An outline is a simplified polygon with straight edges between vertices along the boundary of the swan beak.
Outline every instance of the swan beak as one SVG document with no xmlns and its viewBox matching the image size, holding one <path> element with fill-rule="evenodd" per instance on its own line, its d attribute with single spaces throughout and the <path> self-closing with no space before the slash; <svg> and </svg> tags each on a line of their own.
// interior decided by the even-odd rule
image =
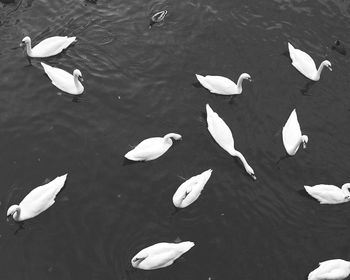
<svg viewBox="0 0 350 280">
<path fill-rule="evenodd" d="M 249 83 L 250 82 L 253 82 L 253 79 L 252 78 L 248 78 Z"/>
<path fill-rule="evenodd" d="M 303 142 L 303 149 L 306 149 L 306 142 Z"/>
<path fill-rule="evenodd" d="M 25 42 L 22 41 L 19 46 L 22 47 L 26 46 L 25 45 Z"/>
<path fill-rule="evenodd" d="M 83 82 L 84 80 L 82 76 L 79 77 L 80 82 Z"/>
<path fill-rule="evenodd" d="M 257 179 L 255 175 L 256 174 L 251 174 L 251 178 L 252 176 L 253 180 L 256 180 Z"/>
<path fill-rule="evenodd" d="M 328 66 L 329 70 L 332 71 L 332 70 L 331 66 Z"/>
</svg>

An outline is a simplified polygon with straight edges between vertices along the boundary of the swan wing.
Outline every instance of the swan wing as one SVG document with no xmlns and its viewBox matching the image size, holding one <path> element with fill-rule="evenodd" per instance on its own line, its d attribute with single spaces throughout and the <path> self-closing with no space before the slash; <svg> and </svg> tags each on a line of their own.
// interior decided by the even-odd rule
<svg viewBox="0 0 350 280">
<path fill-rule="evenodd" d="M 55 36 L 43 40 L 33 48 L 32 49 L 32 54 L 33 56 L 46 57 L 55 55 L 61 52 L 76 40 L 76 37 L 59 36 Z"/>
<path fill-rule="evenodd" d="M 289 42 L 288 44 L 290 56 L 292 60 L 292 65 L 299 71 L 307 77 L 311 79 L 312 79 L 317 71 L 315 63 L 311 56 L 305 52 L 298 49 L 295 49 Z"/>
<path fill-rule="evenodd" d="M 131 160 L 149 160 L 158 158 L 160 156 L 164 153 L 169 149 L 171 145 L 168 145 L 164 140 L 164 138 L 160 137 L 153 137 L 144 140 L 137 145 L 134 149 L 128 152 L 125 156 L 127 158 Z"/>
<path fill-rule="evenodd" d="M 331 185 L 319 184 L 312 187 L 310 186 L 304 186 L 305 190 L 307 191 L 309 195 L 313 197 L 323 204 L 333 204 L 345 202 L 345 196 L 346 196 L 341 189 L 333 185 Z"/>
<path fill-rule="evenodd" d="M 23 199 L 19 205 L 21 208 L 21 214 L 28 216 L 33 217 L 39 214 L 49 208 L 55 202 L 55 198 L 58 193 L 64 185 L 66 180 L 67 174 L 55 178 L 55 179 L 50 182 L 44 185 L 38 187 L 34 189 Z"/>
<path fill-rule="evenodd" d="M 283 143 L 288 154 L 293 155 L 295 154 L 299 147 L 298 143 L 301 143 L 301 135 L 302 137 L 300 126 L 297 117 L 296 110 L 294 109 L 290 115 L 287 121 L 282 130 Z"/>
<path fill-rule="evenodd" d="M 224 121 L 224 120 L 219 117 L 217 113 L 214 112 L 208 104 L 207 105 L 206 107 L 207 111 L 207 117 L 208 129 L 210 133 L 216 142 L 224 149 L 229 152 L 233 147 L 234 149 L 234 141 L 231 130 L 230 129 Z"/>
<path fill-rule="evenodd" d="M 238 94 L 238 89 L 236 84 L 231 80 L 225 77 L 219 76 L 214 76 L 208 75 L 204 77 L 204 76 L 199 75 L 195 74 L 199 82 L 212 93 L 227 95 Z"/>
<path fill-rule="evenodd" d="M 42 65 L 46 74 L 47 74 L 51 81 L 53 85 L 54 85 L 61 90 L 68 93 L 77 94 L 77 90 L 76 86 L 74 82 L 74 76 L 66 71 L 59 68 L 53 67 L 41 62 Z"/>
</svg>

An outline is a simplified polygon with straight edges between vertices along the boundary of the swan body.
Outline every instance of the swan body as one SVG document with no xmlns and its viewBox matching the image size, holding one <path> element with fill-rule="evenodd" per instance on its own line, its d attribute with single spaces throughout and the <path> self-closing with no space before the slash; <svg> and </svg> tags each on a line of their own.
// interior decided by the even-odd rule
<svg viewBox="0 0 350 280">
<path fill-rule="evenodd" d="M 310 79 L 314 81 L 318 81 L 320 78 L 321 73 L 324 67 L 327 67 L 331 72 L 332 70 L 330 61 L 326 60 L 323 61 L 320 65 L 318 69 L 316 69 L 316 66 L 314 61 L 308 54 L 303 51 L 296 49 L 289 43 L 288 42 L 288 46 L 290 57 L 292 61 L 292 65 L 300 72 L 305 76 Z"/>
<path fill-rule="evenodd" d="M 18 205 L 14 205 L 10 206 L 7 212 L 7 216 L 11 215 L 15 221 L 23 221 L 34 217 L 38 215 L 47 209 L 54 204 L 56 195 L 58 194 L 64 185 L 66 180 L 67 174 L 65 174 L 56 178 L 50 182 L 41 186 L 37 187 L 30 192 Z"/>
<path fill-rule="evenodd" d="M 171 147 L 173 143 L 172 139 L 179 140 L 181 139 L 181 135 L 174 133 L 170 133 L 162 137 L 154 137 L 146 139 L 141 142 L 132 150 L 125 154 L 125 158 L 134 161 L 147 161 L 156 159 L 162 155 Z"/>
<path fill-rule="evenodd" d="M 350 272 L 350 262 L 340 259 L 333 259 L 322 262 L 319 263 L 319 267 L 309 273 L 308 278 L 308 280 L 341 280 L 349 276 Z"/>
<path fill-rule="evenodd" d="M 287 153 L 291 156 L 295 155 L 297 151 L 299 148 L 300 144 L 303 144 L 303 148 L 305 149 L 308 142 L 308 136 L 306 135 L 302 135 L 299 123 L 297 118 L 296 109 L 294 109 L 291 113 L 287 121 L 282 130 L 282 137 L 283 143 Z"/>
<path fill-rule="evenodd" d="M 250 75 L 246 73 L 242 73 L 239 78 L 237 84 L 237 85 L 232 81 L 229 79 L 225 77 L 219 76 L 212 76 L 208 75 L 204 77 L 198 74 L 196 74 L 197 79 L 200 83 L 201 85 L 207 89 L 212 93 L 223 95 L 230 95 L 241 94 L 242 90 L 242 83 L 244 79 L 246 79 L 250 81 L 252 81 Z"/>
<path fill-rule="evenodd" d="M 209 169 L 198 175 L 192 177 L 179 186 L 173 197 L 173 202 L 174 206 L 180 208 L 184 208 L 193 203 L 200 195 L 205 185 L 209 179 L 211 175 L 213 169 Z"/>
<path fill-rule="evenodd" d="M 31 45 L 31 41 L 30 37 L 26 36 L 22 41 L 21 46 L 26 46 L 26 51 L 28 56 L 33 58 L 40 57 L 48 57 L 56 55 L 60 53 L 70 45 L 74 42 L 76 42 L 76 37 L 58 36 L 56 36 L 45 39 L 38 44 L 34 47 L 32 49 Z"/>
<path fill-rule="evenodd" d="M 349 190 L 350 186 L 350 183 L 347 183 L 342 186 L 342 188 L 338 188 L 337 186 L 332 185 L 320 184 L 313 186 L 304 186 L 305 189 L 308 194 L 319 201 L 321 205 L 322 204 L 337 204 L 344 203 L 350 201 L 350 194 Z"/>
<path fill-rule="evenodd" d="M 132 266 L 136 268 L 147 270 L 151 270 L 166 267 L 171 265 L 178 258 L 183 254 L 189 250 L 194 246 L 194 242 L 189 241 L 178 243 L 166 243 L 164 242 L 155 244 L 146 248 L 142 250 L 133 257 L 131 261 Z"/>
<path fill-rule="evenodd" d="M 47 74 L 51 81 L 53 85 L 54 85 L 61 90 L 67 93 L 74 95 L 78 95 L 83 93 L 84 89 L 84 88 L 79 79 L 82 80 L 82 75 L 80 71 L 81 70 L 76 69 L 73 71 L 73 75 L 59 68 L 53 67 L 41 62 L 41 64 L 43 67 L 46 74 Z"/>
<path fill-rule="evenodd" d="M 230 129 L 224 121 L 224 120 L 219 117 L 217 113 L 214 112 L 208 104 L 206 105 L 207 117 L 208 129 L 210 133 L 214 139 L 219 145 L 221 147 L 231 155 L 239 158 L 243 164 L 246 171 L 255 181 L 256 177 L 253 170 L 247 162 L 243 155 L 235 149 L 234 144 L 234 140 Z"/>
</svg>

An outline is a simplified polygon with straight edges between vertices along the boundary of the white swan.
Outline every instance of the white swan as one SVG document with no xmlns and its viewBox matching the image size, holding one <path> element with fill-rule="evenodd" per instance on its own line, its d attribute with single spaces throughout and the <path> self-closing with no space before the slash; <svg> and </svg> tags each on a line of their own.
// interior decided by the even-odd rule
<svg viewBox="0 0 350 280">
<path fill-rule="evenodd" d="M 300 72 L 308 78 L 314 81 L 318 81 L 320 78 L 321 73 L 325 65 L 330 71 L 332 71 L 331 65 L 330 61 L 326 60 L 323 61 L 320 65 L 318 69 L 316 69 L 316 66 L 314 60 L 306 53 L 298 49 L 295 49 L 288 41 L 288 46 L 290 57 L 292 61 L 292 65 Z"/>
<path fill-rule="evenodd" d="M 147 161 L 156 159 L 162 155 L 171 147 L 173 143 L 172 138 L 175 140 L 181 140 L 181 135 L 174 133 L 170 133 L 162 137 L 154 137 L 146 139 L 141 142 L 132 150 L 125 154 L 125 158 L 134 161 Z"/>
<path fill-rule="evenodd" d="M 73 71 L 73 75 L 59 68 L 53 67 L 41 62 L 41 64 L 43 67 L 45 72 L 48 76 L 52 82 L 53 86 L 54 85 L 61 90 L 65 92 L 70 94 L 77 95 L 82 94 L 84 90 L 84 88 L 79 79 L 82 80 L 82 75 L 80 71 L 81 70 L 76 69 Z"/>
<path fill-rule="evenodd" d="M 244 79 L 246 79 L 250 81 L 252 81 L 250 75 L 246 73 L 242 73 L 239 78 L 237 84 L 237 85 L 232 81 L 229 79 L 225 77 L 219 76 L 209 76 L 211 75 L 204 76 L 206 77 L 196 74 L 195 74 L 198 80 L 202 86 L 206 88 L 212 93 L 224 95 L 230 95 L 241 94 L 242 90 L 242 83 Z"/>
<path fill-rule="evenodd" d="M 296 153 L 299 148 L 300 144 L 303 144 L 303 148 L 305 149 L 308 142 L 308 136 L 306 135 L 302 135 L 299 123 L 297 118 L 296 109 L 294 109 L 291 113 L 287 121 L 282 130 L 282 135 L 283 143 L 287 153 L 292 156 L 296 154 Z"/>
<path fill-rule="evenodd" d="M 45 39 L 35 46 L 36 47 L 31 48 L 31 41 L 30 37 L 26 36 L 25 39 L 24 37 L 20 46 L 26 46 L 26 51 L 28 56 L 31 57 L 48 57 L 56 55 L 63 51 L 66 48 L 71 44 L 76 41 L 76 37 L 58 36 L 56 36 Z"/>
<path fill-rule="evenodd" d="M 325 261 L 319 263 L 319 267 L 309 273 L 308 278 L 308 280 L 341 280 L 349 276 L 350 272 L 350 262 L 340 259 L 333 259 Z"/>
<path fill-rule="evenodd" d="M 193 203 L 199 196 L 205 185 L 209 179 L 211 175 L 213 169 L 209 169 L 198 175 L 192 177 L 180 185 L 173 197 L 173 202 L 174 206 L 180 208 L 184 208 Z"/>
<path fill-rule="evenodd" d="M 169 266 L 178 258 L 183 254 L 189 250 L 194 246 L 194 242 L 189 241 L 178 243 L 166 243 L 164 242 L 155 244 L 146 248 L 142 250 L 133 257 L 131 261 L 132 266 L 140 269 L 149 270 L 161 268 Z"/>
<path fill-rule="evenodd" d="M 350 201 L 350 194 L 349 190 L 350 186 L 350 183 L 345 183 L 341 188 L 341 189 L 336 186 L 332 185 L 320 184 L 313 186 L 304 186 L 305 189 L 308 194 L 319 201 L 321 205 L 322 204 L 338 204 L 348 202 Z"/>
<path fill-rule="evenodd" d="M 55 179 L 50 182 L 44 185 L 35 188 L 21 201 L 19 205 L 14 205 L 10 206 L 7 212 L 7 216 L 11 215 L 15 221 L 23 221 L 34 217 L 38 215 L 47 209 L 54 204 L 56 195 L 57 195 L 64 185 L 66 180 L 67 174 L 55 178 Z"/>
<path fill-rule="evenodd" d="M 224 120 L 219 117 L 217 113 L 214 112 L 208 104 L 206 105 L 207 117 L 208 129 L 215 141 L 226 151 L 231 155 L 239 158 L 243 164 L 246 171 L 255 181 L 256 177 L 253 170 L 249 165 L 244 157 L 240 152 L 235 149 L 234 144 L 234 140 L 230 129 L 224 121 Z"/>
</svg>

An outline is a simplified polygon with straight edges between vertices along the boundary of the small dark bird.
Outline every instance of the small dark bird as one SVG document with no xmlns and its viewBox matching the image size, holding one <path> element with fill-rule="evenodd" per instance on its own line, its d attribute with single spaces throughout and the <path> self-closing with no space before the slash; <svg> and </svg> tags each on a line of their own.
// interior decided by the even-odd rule
<svg viewBox="0 0 350 280">
<path fill-rule="evenodd" d="M 152 26 L 154 25 L 152 24 L 158 23 L 164 20 L 165 17 L 168 12 L 167 10 L 163 10 L 163 11 L 158 12 L 153 15 L 150 20 L 149 28 L 150 30 Z"/>
<path fill-rule="evenodd" d="M 336 40 L 333 44 L 331 48 L 333 50 L 334 50 L 343 55 L 346 55 L 346 50 L 345 45 L 338 40 Z"/>
</svg>

